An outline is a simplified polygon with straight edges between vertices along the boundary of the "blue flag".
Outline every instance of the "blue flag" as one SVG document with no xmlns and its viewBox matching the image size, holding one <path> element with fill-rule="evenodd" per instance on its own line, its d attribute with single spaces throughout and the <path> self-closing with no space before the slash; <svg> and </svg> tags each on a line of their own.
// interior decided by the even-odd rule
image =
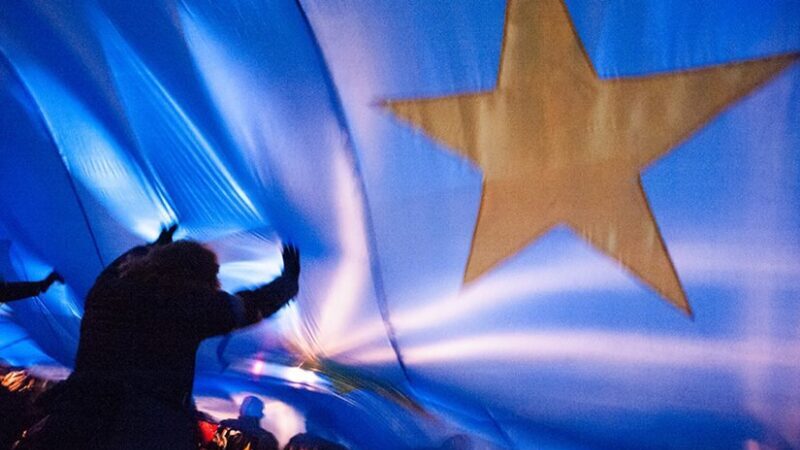
<svg viewBox="0 0 800 450">
<path fill-rule="evenodd" d="M 280 243 L 293 242 L 304 255 L 299 298 L 270 321 L 201 346 L 195 389 L 198 406 L 221 419 L 234 413 L 237 401 L 253 393 L 267 401 L 268 420 L 280 442 L 305 429 L 323 432 L 353 448 L 422 448 L 469 441 L 474 448 L 800 449 L 800 110 L 800 7 L 792 0 L 761 2 L 531 0 L 408 2 L 348 0 L 261 2 L 83 0 L 62 5 L 41 1 L 11 2 L 0 9 L 0 228 L 4 279 L 39 279 L 56 267 L 68 283 L 32 300 L 1 306 L 0 357 L 13 366 L 72 367 L 84 297 L 101 269 L 127 248 L 155 239 L 162 224 L 180 223 L 179 236 L 204 241 L 220 256 L 222 285 L 228 292 L 265 283 L 280 273 Z"/>
</svg>

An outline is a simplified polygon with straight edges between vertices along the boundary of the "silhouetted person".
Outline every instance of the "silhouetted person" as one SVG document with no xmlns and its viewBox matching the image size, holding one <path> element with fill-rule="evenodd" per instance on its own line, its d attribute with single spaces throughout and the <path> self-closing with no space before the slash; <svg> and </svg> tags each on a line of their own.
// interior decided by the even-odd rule
<svg viewBox="0 0 800 450">
<path fill-rule="evenodd" d="M 300 267 L 299 252 L 291 245 L 283 248 L 283 274 L 265 286 L 232 295 L 220 290 L 217 275 L 219 268 L 215 254 L 200 244 L 192 241 L 172 241 L 174 226 L 164 231 L 155 243 L 134 248 L 117 259 L 99 275 L 86 300 L 75 369 L 67 381 L 53 389 L 51 396 L 41 403 L 49 414 L 30 430 L 22 448 L 42 449 L 65 448 L 98 449 L 194 449 L 196 427 L 191 399 L 196 350 L 203 339 L 253 324 L 273 314 L 297 294 Z"/>
<path fill-rule="evenodd" d="M 29 282 L 6 282 L 0 281 L 0 303 L 13 301 L 35 296 L 47 291 L 52 284 L 56 282 L 63 283 L 64 279 L 59 273 L 52 271 L 47 277 L 39 281 Z"/>
<path fill-rule="evenodd" d="M 347 450 L 347 448 L 337 443 L 335 443 L 314 435 L 306 433 L 302 433 L 292 437 L 283 450 Z"/>
<path fill-rule="evenodd" d="M 259 422 L 263 417 L 264 403 L 259 399 L 249 395 L 243 401 L 240 407 L 238 419 L 223 420 L 220 424 L 211 443 L 207 450 L 278 450 L 278 442 L 274 435 L 261 427 Z"/>
</svg>

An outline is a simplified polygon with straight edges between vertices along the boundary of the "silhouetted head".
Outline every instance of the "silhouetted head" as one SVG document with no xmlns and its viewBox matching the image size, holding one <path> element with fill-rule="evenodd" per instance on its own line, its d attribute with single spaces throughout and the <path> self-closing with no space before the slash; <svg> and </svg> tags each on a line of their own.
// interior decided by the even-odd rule
<svg viewBox="0 0 800 450">
<path fill-rule="evenodd" d="M 239 412 L 239 417 L 250 417 L 260 419 L 263 417 L 264 404 L 261 400 L 256 397 L 252 396 L 247 396 L 243 401 L 240 407 Z"/>
<path fill-rule="evenodd" d="M 219 266 L 215 253 L 198 242 L 187 240 L 181 240 L 164 245 L 154 246 L 145 255 L 131 259 L 120 266 L 120 276 L 147 283 L 155 283 L 162 286 L 172 286 L 188 284 L 204 286 L 215 290 L 220 286 L 217 277 Z"/>
</svg>

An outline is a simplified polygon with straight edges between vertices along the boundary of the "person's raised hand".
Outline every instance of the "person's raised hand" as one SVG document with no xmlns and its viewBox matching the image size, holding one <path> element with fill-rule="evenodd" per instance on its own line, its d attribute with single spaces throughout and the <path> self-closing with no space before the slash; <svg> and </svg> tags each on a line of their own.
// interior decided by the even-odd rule
<svg viewBox="0 0 800 450">
<path fill-rule="evenodd" d="M 39 282 L 41 292 L 47 291 L 52 284 L 56 282 L 64 284 L 64 279 L 62 275 L 55 271 L 52 271 L 48 276 Z"/>
<path fill-rule="evenodd" d="M 45 281 L 49 284 L 56 282 L 63 284 L 65 281 L 62 275 L 56 271 L 51 271 L 51 273 L 46 277 Z"/>
<path fill-rule="evenodd" d="M 235 294 L 254 305 L 258 315 L 257 319 L 250 320 L 252 323 L 272 315 L 288 303 L 297 295 L 299 290 L 300 256 L 299 250 L 294 245 L 284 245 L 282 249 L 283 269 L 281 274 L 270 282 L 254 290 L 244 290 Z"/>
<path fill-rule="evenodd" d="M 173 236 L 178 227 L 178 223 L 174 223 L 168 227 L 163 227 L 157 239 L 153 244 L 159 246 L 168 244 L 173 242 Z"/>
<path fill-rule="evenodd" d="M 282 247 L 282 257 L 284 266 L 282 275 L 292 277 L 296 280 L 299 276 L 300 270 L 300 254 L 298 248 L 293 245 L 289 244 Z"/>
<path fill-rule="evenodd" d="M 290 244 L 282 247 L 282 256 L 284 268 L 282 274 L 275 280 L 271 284 L 278 294 L 283 302 L 287 302 L 297 295 L 299 288 L 298 282 L 300 270 L 300 257 L 299 250 L 294 246 Z"/>
</svg>

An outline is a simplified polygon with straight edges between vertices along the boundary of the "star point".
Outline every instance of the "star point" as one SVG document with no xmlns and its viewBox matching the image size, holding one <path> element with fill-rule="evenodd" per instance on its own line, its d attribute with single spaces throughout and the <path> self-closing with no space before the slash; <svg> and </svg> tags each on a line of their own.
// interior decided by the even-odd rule
<svg viewBox="0 0 800 450">
<path fill-rule="evenodd" d="M 508 7 L 498 83 L 493 91 L 423 99 L 391 101 L 386 105 L 395 115 L 476 164 L 484 171 L 484 189 L 464 281 L 470 283 L 559 224 L 566 224 L 585 240 L 616 261 L 677 308 L 692 315 L 687 299 L 641 185 L 640 172 L 675 146 L 734 101 L 778 73 L 796 58 L 791 56 L 719 66 L 711 68 L 643 77 L 606 80 L 598 79 L 571 24 L 566 8 L 559 0 L 511 0 Z"/>
</svg>

